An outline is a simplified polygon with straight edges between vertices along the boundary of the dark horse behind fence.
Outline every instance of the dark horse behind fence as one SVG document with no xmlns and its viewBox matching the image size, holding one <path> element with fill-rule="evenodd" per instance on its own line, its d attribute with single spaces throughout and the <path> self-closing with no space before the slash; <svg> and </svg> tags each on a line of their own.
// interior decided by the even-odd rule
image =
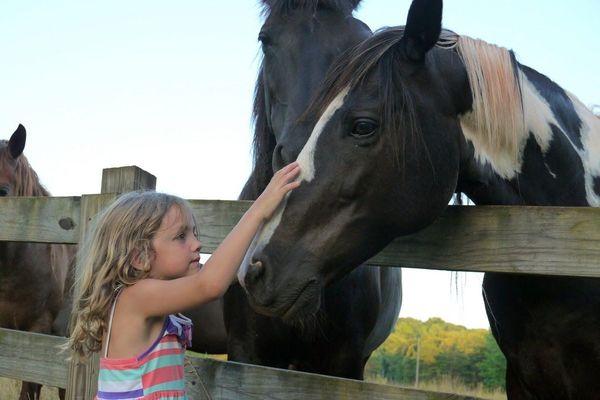
<svg viewBox="0 0 600 400">
<path fill-rule="evenodd" d="M 267 308 L 258 308 L 259 314 L 249 306 L 245 291 L 238 285 L 232 286 L 225 296 L 225 317 L 228 330 L 228 356 L 232 360 L 339 376 L 362 379 L 364 366 L 372 351 L 380 345 L 393 329 L 401 302 L 400 270 L 362 266 L 346 273 L 358 265 L 341 258 L 335 261 L 340 274 L 319 289 L 322 301 L 310 310 L 288 309 L 286 313 L 262 315 Z M 295 158 L 308 138 L 307 131 L 293 130 L 293 125 L 316 93 L 334 59 L 343 52 L 371 35 L 370 29 L 362 22 L 352 17 L 352 11 L 358 5 L 358 1 L 331 0 L 327 1 L 275 1 L 263 1 L 267 16 L 259 35 L 264 56 L 256 85 L 254 110 L 255 124 L 254 153 L 254 170 L 241 195 L 242 199 L 255 199 L 265 187 L 273 173 L 273 168 L 277 169 Z M 295 254 L 295 243 L 288 242 L 288 252 Z M 317 121 L 306 121 L 308 126 Z M 352 240 L 341 237 L 341 241 Z"/>
<path fill-rule="evenodd" d="M 335 277 L 341 260 L 355 266 L 373 256 L 397 236 L 412 233 L 430 224 L 443 212 L 455 190 L 465 192 L 476 204 L 600 206 L 600 121 L 576 98 L 542 74 L 516 61 L 512 52 L 487 43 L 441 30 L 442 4 L 440 0 L 414 0 L 405 26 L 382 30 L 343 57 L 331 71 L 321 93 L 306 115 L 321 115 L 299 157 L 303 185 L 292 193 L 255 243 L 255 251 L 244 282 L 252 302 L 278 316 L 288 310 L 312 309 L 319 301 L 320 289 Z M 506 391 L 511 399 L 597 399 L 600 395 L 600 283 L 599 279 L 486 273 L 482 289 L 491 329 L 507 361 Z"/>
<path fill-rule="evenodd" d="M 75 250 L 74 246 L 50 244 L 7 242 L 0 242 L 0 327 L 33 332 L 66 336 L 66 318 L 58 320 L 57 316 L 65 304 L 65 295 L 69 287 Z M 25 128 L 20 124 L 9 140 L 0 140 L 0 196 L 48 196 L 49 194 L 39 181 L 38 177 L 23 154 L 26 138 Z M 23 382 L 20 400 L 39 399 L 41 385 Z M 60 314 L 68 315 L 68 311 Z"/>
</svg>

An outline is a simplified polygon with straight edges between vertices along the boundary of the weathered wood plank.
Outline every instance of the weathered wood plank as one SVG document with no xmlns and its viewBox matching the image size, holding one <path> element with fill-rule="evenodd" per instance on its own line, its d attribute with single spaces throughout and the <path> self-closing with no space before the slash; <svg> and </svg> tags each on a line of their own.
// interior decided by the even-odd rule
<svg viewBox="0 0 600 400">
<path fill-rule="evenodd" d="M 253 202 L 249 201 L 206 200 L 205 200 L 189 200 L 195 217 L 202 244 L 202 252 L 207 253 L 212 253 L 218 246 L 247 210 Z"/>
<path fill-rule="evenodd" d="M 69 364 L 68 375 L 68 384 L 66 388 L 66 399 L 71 400 L 91 400 L 94 396 L 97 390 L 97 381 L 99 365 L 99 358 L 97 354 L 93 354 L 86 360 L 80 360 L 75 355 Z M 95 216 L 118 196 L 114 193 L 109 194 L 89 195 L 85 195 L 81 197 L 81 218 L 80 241 L 84 241 L 85 237 L 88 233 Z M 84 271 L 79 270 L 79 264 L 76 273 L 76 282 L 80 282 L 79 278 Z M 79 286 L 75 286 L 75 294 L 80 290 Z"/>
<path fill-rule="evenodd" d="M 434 224 L 416 234 L 397 239 L 368 263 L 380 265 L 451 270 L 509 272 L 600 277 L 600 208 L 521 207 L 488 206 L 470 207 L 452 206 Z M 58 198 L 0 198 L 0 240 L 15 240 L 57 243 L 74 243 L 78 242 L 80 199 L 75 197 Z M 244 201 L 190 200 L 198 223 L 204 252 L 212 252 L 252 203 Z M 58 221 L 69 218 L 73 229 L 62 229 Z M 68 221 L 64 226 L 71 227 Z"/>
<path fill-rule="evenodd" d="M 80 197 L 0 197 L 0 241 L 16 241 L 50 243 L 64 243 L 73 244 L 79 240 L 80 211 Z"/>
<path fill-rule="evenodd" d="M 451 206 L 435 223 L 418 233 L 397 239 L 371 260 L 369 264 L 449 270 L 509 272 L 600 277 L 600 209 L 594 208 L 477 206 L 479 207 Z M 211 253 L 249 206 L 250 202 L 192 200 L 191 202 L 198 224 L 204 252 Z"/>
<path fill-rule="evenodd" d="M 372 259 L 370 263 L 390 266 L 399 265 L 407 267 L 451 270 L 503 272 L 600 277 L 600 208 L 521 207 L 487 206 L 483 207 L 451 207 L 432 225 L 416 234 L 398 239 Z"/>
<path fill-rule="evenodd" d="M 425 391 L 389 385 L 384 385 L 293 371 L 208 359 L 190 358 L 190 365 L 186 365 L 186 374 L 188 393 L 191 399 L 202 400 L 211 398 L 215 400 L 235 399 L 240 400 L 326 400 L 345 400 L 349 399 L 390 400 L 396 399 L 409 400 L 464 400 L 476 398 L 453 394 Z"/>
<path fill-rule="evenodd" d="M 123 193 L 131 191 L 146 189 L 155 189 L 156 179 L 153 175 L 136 166 L 118 168 L 104 169 L 103 172 L 101 194 L 97 195 L 81 196 L 81 215 L 80 242 L 84 241 L 89 233 L 90 226 L 97 214 L 112 202 L 116 198 L 118 193 Z M 75 355 L 69 365 L 68 380 L 66 395 L 67 400 L 90 400 L 94 398 L 97 391 L 97 384 L 99 369 L 99 356 L 97 353 L 92 355 L 85 361 L 78 360 Z M 76 274 L 79 278 L 83 272 L 78 264 Z M 81 288 L 77 286 L 74 293 L 77 293 Z"/>
<path fill-rule="evenodd" d="M 408 400 L 467 399 L 473 398 L 449 394 L 424 391 L 388 385 L 384 385 L 272 368 L 193 357 L 188 357 L 190 363 L 186 365 L 186 375 L 189 398 L 195 400 L 206 399 L 205 388 L 213 399 L 280 399 L 284 400 L 349 399 L 404 399 Z M 35 382 L 51 386 L 66 387 L 69 367 L 65 353 L 60 353 L 59 346 L 66 342 L 66 338 L 0 328 L 0 376 Z"/>
<path fill-rule="evenodd" d="M 124 193 L 129 191 L 155 189 L 156 187 L 156 177 L 148 172 L 136 166 L 126 166 L 128 167 L 107 168 L 103 170 L 101 186 L 101 193 Z"/>
<path fill-rule="evenodd" d="M 59 353 L 59 346 L 66 342 L 65 338 L 41 334 L 11 330 L 0 328 L 0 376 L 52 386 L 66 388 L 68 365 L 66 360 L 68 353 Z"/>
</svg>

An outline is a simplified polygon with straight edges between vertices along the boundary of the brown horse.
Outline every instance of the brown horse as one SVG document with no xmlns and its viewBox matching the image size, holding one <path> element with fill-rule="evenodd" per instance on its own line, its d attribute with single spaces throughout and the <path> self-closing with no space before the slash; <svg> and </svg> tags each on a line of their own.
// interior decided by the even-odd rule
<svg viewBox="0 0 600 400">
<path fill-rule="evenodd" d="M 67 276 L 73 276 L 69 272 L 75 253 L 75 246 L 36 243 L 0 242 L 0 327 L 40 333 L 66 335 L 66 324 L 59 321 L 57 316 L 65 304 L 65 289 L 70 287 Z M 20 124 L 9 140 L 0 140 L 0 196 L 49 196 L 48 192 L 40 183 L 36 173 L 31 167 L 23 154 L 26 138 L 25 128 Z M 41 385 L 35 383 L 23 382 L 19 400 L 39 399 Z"/>
</svg>

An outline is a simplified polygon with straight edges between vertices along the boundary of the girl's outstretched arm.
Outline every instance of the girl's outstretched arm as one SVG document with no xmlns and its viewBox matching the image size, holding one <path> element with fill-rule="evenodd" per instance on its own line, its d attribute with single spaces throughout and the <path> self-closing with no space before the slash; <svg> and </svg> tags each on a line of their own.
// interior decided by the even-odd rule
<svg viewBox="0 0 600 400">
<path fill-rule="evenodd" d="M 123 297 L 127 297 L 132 301 L 123 300 L 131 305 L 135 305 L 136 311 L 148 317 L 165 315 L 185 310 L 213 300 L 223 295 L 234 278 L 246 252 L 257 231 L 263 222 L 269 219 L 286 194 L 300 185 L 300 181 L 294 181 L 300 171 L 298 164 L 294 162 L 276 172 L 267 187 L 214 252 L 207 262 L 197 273 L 189 274 L 184 277 L 171 280 L 145 279 L 128 288 L 127 293 L 123 293 Z"/>
</svg>

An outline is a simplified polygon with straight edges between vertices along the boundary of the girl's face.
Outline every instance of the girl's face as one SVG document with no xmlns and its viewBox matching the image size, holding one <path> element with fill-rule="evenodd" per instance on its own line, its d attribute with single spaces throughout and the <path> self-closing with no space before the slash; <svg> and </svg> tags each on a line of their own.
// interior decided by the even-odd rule
<svg viewBox="0 0 600 400">
<path fill-rule="evenodd" d="M 150 277 L 160 279 L 173 279 L 185 276 L 192 268 L 198 268 L 199 264 L 201 244 L 197 237 L 197 233 L 195 224 L 191 215 L 185 217 L 179 206 L 172 206 L 163 218 L 159 229 L 152 240 L 152 245 L 153 253 L 150 264 L 151 268 L 150 273 Z"/>
</svg>

